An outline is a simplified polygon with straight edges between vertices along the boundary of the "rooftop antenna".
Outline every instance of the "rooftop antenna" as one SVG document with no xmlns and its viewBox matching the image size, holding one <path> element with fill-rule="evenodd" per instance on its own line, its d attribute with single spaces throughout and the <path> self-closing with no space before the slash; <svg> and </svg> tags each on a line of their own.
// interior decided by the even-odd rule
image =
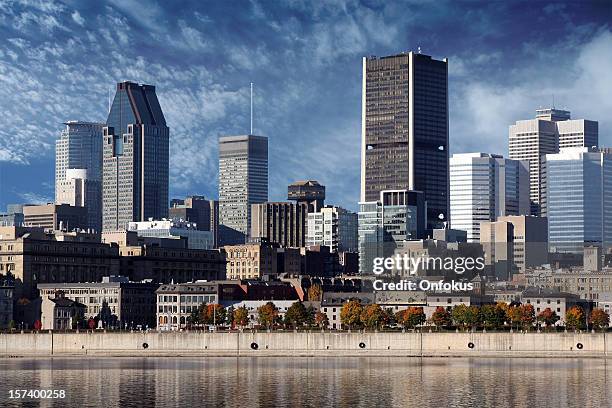
<svg viewBox="0 0 612 408">
<path fill-rule="evenodd" d="M 556 109 L 555 108 L 554 93 L 552 96 L 552 109 Z"/>
<path fill-rule="evenodd" d="M 250 86 L 250 135 L 253 135 L 253 84 L 251 81 Z"/>
<path fill-rule="evenodd" d="M 111 105 L 111 89 L 109 86 L 108 93 L 108 112 L 110 115 Z"/>
</svg>

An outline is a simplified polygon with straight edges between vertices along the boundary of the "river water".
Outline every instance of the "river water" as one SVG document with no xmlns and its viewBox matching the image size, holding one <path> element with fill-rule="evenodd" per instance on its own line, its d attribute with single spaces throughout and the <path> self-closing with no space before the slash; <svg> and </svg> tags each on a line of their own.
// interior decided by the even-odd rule
<svg viewBox="0 0 612 408">
<path fill-rule="evenodd" d="M 362 407 L 385 406 L 430 407 L 612 407 L 612 383 L 609 363 L 606 359 L 436 358 L 302 358 L 255 357 L 251 358 L 169 358 L 106 358 L 0 359 L 0 406 L 115 407 L 188 407 L 205 406 L 216 407 L 299 406 L 318 407 Z M 32 400 L 10 399 L 10 389 L 65 390 L 66 399 Z"/>
</svg>

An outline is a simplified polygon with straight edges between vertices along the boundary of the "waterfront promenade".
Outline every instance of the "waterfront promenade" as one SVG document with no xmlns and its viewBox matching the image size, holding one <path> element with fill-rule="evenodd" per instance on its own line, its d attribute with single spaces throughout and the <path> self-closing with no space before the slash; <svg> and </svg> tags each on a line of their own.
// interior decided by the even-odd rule
<svg viewBox="0 0 612 408">
<path fill-rule="evenodd" d="M 449 332 L 445 333 L 359 332 L 259 332 L 245 331 L 241 332 L 110 332 L 52 333 L 48 332 L 0 334 L 0 357 L 71 356 L 131 356 L 135 357 L 158 356 L 296 356 L 356 356 L 467 357 L 472 356 L 495 357 L 612 357 L 611 333 L 516 333 Z"/>
</svg>

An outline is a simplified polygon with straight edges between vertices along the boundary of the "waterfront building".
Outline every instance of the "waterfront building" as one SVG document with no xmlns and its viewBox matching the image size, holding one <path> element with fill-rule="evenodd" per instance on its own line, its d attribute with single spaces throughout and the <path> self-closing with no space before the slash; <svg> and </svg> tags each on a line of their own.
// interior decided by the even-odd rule
<svg viewBox="0 0 612 408">
<path fill-rule="evenodd" d="M 168 238 L 183 237 L 187 239 L 187 247 L 191 249 L 212 249 L 214 245 L 213 235 L 211 231 L 197 229 L 197 224 L 178 220 L 167 220 L 153 220 L 138 222 L 130 222 L 128 225 L 128 231 L 135 231 L 140 237 Z"/>
<path fill-rule="evenodd" d="M 117 83 L 117 88 L 103 133 L 103 231 L 114 231 L 126 229 L 129 222 L 167 218 L 168 209 L 169 157 L 169 131 L 155 91 L 155 87 L 150 85 L 141 85 L 130 82 Z"/>
<path fill-rule="evenodd" d="M 67 121 L 65 129 L 61 133 L 55 144 L 55 204 L 69 204 L 73 206 L 82 206 L 87 208 L 88 227 L 101 232 L 102 218 L 102 156 L 103 128 L 105 124 L 79 121 Z"/>
<path fill-rule="evenodd" d="M 268 140 L 265 136 L 244 135 L 242 136 L 227 136 L 219 138 L 219 222 L 221 226 L 219 232 L 220 245 L 244 244 L 250 235 L 251 217 L 251 209 L 253 204 L 266 202 L 268 198 Z"/>
<path fill-rule="evenodd" d="M 585 246 L 597 245 L 606 248 L 612 244 L 612 178 L 612 152 L 594 148 L 578 147 L 562 149 L 560 153 L 546 155 L 546 195 L 546 200 L 544 210 L 548 218 L 548 228 L 550 251 L 582 253 Z"/>
<path fill-rule="evenodd" d="M 530 187 L 531 215 L 542 215 L 543 187 L 543 162 L 546 154 L 554 154 L 559 152 L 560 147 L 590 147 L 598 145 L 598 122 L 586 120 L 570 120 L 570 112 L 553 108 L 537 109 L 535 119 L 518 121 L 509 127 L 509 159 L 529 160 Z"/>
<path fill-rule="evenodd" d="M 306 246 L 328 246 L 332 252 L 355 252 L 358 248 L 358 218 L 357 214 L 337 206 L 327 206 L 322 208 L 317 212 L 307 214 L 307 229 Z"/>
<path fill-rule="evenodd" d="M 152 282 L 132 282 L 125 276 L 107 276 L 102 278 L 101 282 L 57 283 L 37 284 L 44 305 L 47 300 L 55 298 L 58 293 L 62 293 L 64 297 L 86 306 L 83 315 L 84 319 L 97 318 L 103 321 L 103 327 L 128 328 L 154 328 L 156 321 L 155 317 L 156 303 L 155 292 L 160 285 Z"/>
<path fill-rule="evenodd" d="M 63 230 L 88 229 L 88 217 L 87 208 L 80 206 L 74 206 L 67 204 L 55 204 L 54 203 L 39 205 L 23 205 L 24 226 L 31 227 L 37 227 L 49 230 Z"/>
<path fill-rule="evenodd" d="M 62 292 L 58 292 L 52 297 L 46 297 L 42 299 L 41 308 L 41 316 L 42 330 L 66 330 L 75 329 L 80 320 L 82 319 L 86 311 L 86 306 L 68 298 L 66 298 Z"/>
<path fill-rule="evenodd" d="M 505 159 L 500 155 L 481 153 L 453 154 L 450 160 L 450 209 L 453 228 L 466 231 L 468 242 L 478 242 L 480 238 L 480 222 L 485 221 L 495 221 L 499 216 L 514 215 L 530 215 L 529 188 L 529 162 L 509 159 Z"/>
<path fill-rule="evenodd" d="M 40 228 L 12 227 L 0 227 L 0 275 L 9 272 L 15 277 L 15 296 L 18 300 L 23 297 L 33 299 L 38 297 L 37 285 L 43 283 L 74 282 L 100 282 L 103 276 L 119 275 L 119 253 L 117 245 L 101 244 L 99 235 L 80 232 L 70 232 L 56 231 L 52 233 L 46 233 Z"/>
<path fill-rule="evenodd" d="M 547 308 L 549 308 L 559 316 L 559 321 L 555 324 L 561 326 L 565 325 L 565 318 L 567 310 L 575 306 L 580 306 L 588 315 L 595 305 L 592 301 L 582 299 L 578 294 L 562 292 L 555 290 L 529 287 L 525 289 L 521 294 L 521 304 L 532 304 L 536 316 Z"/>
<path fill-rule="evenodd" d="M 449 221 L 449 166 L 448 105 L 448 61 L 434 59 L 421 53 L 407 52 L 399 55 L 363 58 L 361 171 L 361 202 L 372 202 L 377 201 L 382 190 L 413 190 L 422 192 L 427 203 L 427 229 L 438 228 Z"/>
</svg>

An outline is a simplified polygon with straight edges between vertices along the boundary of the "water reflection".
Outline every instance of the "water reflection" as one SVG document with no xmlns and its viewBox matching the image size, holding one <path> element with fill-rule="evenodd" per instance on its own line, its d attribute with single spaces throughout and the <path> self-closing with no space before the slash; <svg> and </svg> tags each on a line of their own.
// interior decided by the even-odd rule
<svg viewBox="0 0 612 408">
<path fill-rule="evenodd" d="M 567 406 L 609 406 L 611 394 L 606 359 L 576 359 L 374 358 L 261 358 L 101 358 L 14 359 L 0 360 L 0 406 L 22 406 L 8 399 L 8 389 L 65 389 L 69 398 L 64 401 L 39 401 L 26 405 L 33 406 L 125 407 L 170 406 L 252 407 L 259 406 L 341 406 L 360 407 L 383 406 L 434 407 Z"/>
</svg>

